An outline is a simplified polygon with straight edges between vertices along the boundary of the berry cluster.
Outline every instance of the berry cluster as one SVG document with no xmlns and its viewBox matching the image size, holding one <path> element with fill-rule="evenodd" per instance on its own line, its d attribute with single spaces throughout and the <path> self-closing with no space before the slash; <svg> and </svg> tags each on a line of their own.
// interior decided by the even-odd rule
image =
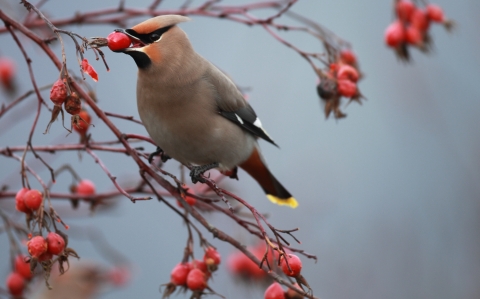
<svg viewBox="0 0 480 299">
<path fill-rule="evenodd" d="M 228 260 L 228 270 L 234 275 L 245 280 L 245 282 L 257 281 L 262 281 L 266 282 L 269 277 L 266 272 L 244 254 L 242 252 L 238 252 L 231 255 Z M 301 284 L 308 286 L 305 280 L 301 275 L 302 263 L 300 259 L 297 255 L 291 254 L 282 255 L 279 259 L 279 253 L 274 249 L 273 254 L 270 254 L 267 259 L 268 264 L 272 265 L 280 259 L 279 265 L 283 273 L 288 276 L 294 278 Z M 265 299 L 291 299 L 304 298 L 300 294 L 290 289 L 286 291 L 283 290 L 280 284 L 275 282 L 268 287 L 265 293 Z M 248 248 L 250 252 L 254 254 L 259 260 L 262 260 L 266 251 L 266 247 L 263 243 L 252 248 Z M 294 284 L 298 289 L 302 289 L 298 284 Z"/>
<path fill-rule="evenodd" d="M 446 29 L 450 30 L 453 26 L 453 22 L 445 17 L 442 8 L 435 4 L 428 4 L 423 8 L 419 7 L 413 2 L 409 0 L 395 0 L 395 12 L 396 20 L 389 25 L 385 31 L 385 41 L 386 45 L 394 49 L 399 58 L 408 61 L 410 57 L 408 49 L 410 46 L 417 48 L 423 52 L 428 52 L 432 46 L 432 41 L 429 30 L 431 23 L 439 23 L 444 25 Z"/>
<path fill-rule="evenodd" d="M 335 60 L 330 63 L 327 70 L 319 73 L 319 81 L 317 85 L 317 92 L 320 97 L 325 103 L 325 116 L 328 118 L 333 111 L 335 119 L 343 118 L 347 115 L 340 110 L 341 100 L 342 97 L 348 98 L 352 101 L 360 102 L 362 96 L 357 86 L 357 82 L 361 77 L 358 67 L 356 55 L 350 49 L 343 49 L 335 56 Z"/>
<path fill-rule="evenodd" d="M 31 214 L 39 209 L 43 202 L 43 194 L 39 191 L 34 189 L 30 190 L 26 188 L 22 188 L 22 189 L 18 191 L 15 197 L 16 205 L 17 210 L 26 214 Z"/>
<path fill-rule="evenodd" d="M 47 132 L 52 123 L 57 119 L 59 113 L 62 112 L 62 120 L 63 118 L 63 112 L 62 105 L 67 113 L 72 114 L 71 123 L 71 128 L 69 132 L 73 129 L 81 135 L 81 143 L 85 141 L 87 132 L 91 122 L 91 118 L 88 112 L 81 107 L 81 100 L 76 92 L 71 90 L 68 80 L 65 78 L 63 79 L 58 79 L 52 86 L 50 93 L 50 100 L 54 103 L 54 107 L 50 121 L 45 132 Z M 83 67 L 86 69 L 94 70 L 93 69 L 87 62 Z"/>
<path fill-rule="evenodd" d="M 211 246 L 205 249 L 203 260 L 194 260 L 190 262 L 183 262 L 178 264 L 172 269 L 170 282 L 167 285 L 162 298 L 167 298 L 179 287 L 184 290 L 190 289 L 193 293 L 191 298 L 200 298 L 206 288 L 208 288 L 208 281 L 212 273 L 217 270 L 218 266 L 221 262 L 221 257 L 217 250 Z"/>
<path fill-rule="evenodd" d="M 49 232 L 46 238 L 39 236 L 32 237 L 27 243 L 28 257 L 20 254 L 16 256 L 14 263 L 14 270 L 8 276 L 6 282 L 7 289 L 12 296 L 17 297 L 21 297 L 28 283 L 33 277 L 33 272 L 36 266 L 39 262 L 45 265 L 49 265 L 53 264 L 53 255 L 59 256 L 59 261 L 61 258 L 60 256 L 66 257 L 71 249 L 66 248 L 66 242 L 61 232 Z"/>
</svg>

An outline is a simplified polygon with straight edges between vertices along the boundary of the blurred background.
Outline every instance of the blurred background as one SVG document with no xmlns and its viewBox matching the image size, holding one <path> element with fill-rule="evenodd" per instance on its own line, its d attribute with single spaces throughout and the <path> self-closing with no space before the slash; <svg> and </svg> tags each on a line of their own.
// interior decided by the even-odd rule
<svg viewBox="0 0 480 299">
<path fill-rule="evenodd" d="M 262 151 L 273 173 L 299 201 L 299 207 L 293 210 L 271 204 L 256 183 L 243 172 L 239 173 L 240 181 L 229 181 L 227 187 L 270 216 L 270 222 L 279 229 L 301 228 L 295 235 L 303 242 L 297 246 L 318 257 L 318 263 L 302 257 L 304 267 L 303 274 L 312 286 L 315 295 L 323 299 L 364 298 L 480 298 L 480 136 L 479 132 L 480 26 L 480 4 L 478 0 L 436 1 L 458 25 L 451 35 L 438 25 L 431 28 L 435 46 L 430 56 L 412 50 L 413 63 L 407 65 L 397 60 L 392 50 L 384 45 L 383 32 L 393 18 L 391 1 L 315 1 L 301 0 L 292 7 L 293 11 L 315 20 L 351 42 L 365 77 L 358 86 L 368 100 L 361 105 L 353 103 L 343 109 L 349 116 L 343 120 L 326 119 L 315 89 L 316 77 L 309 65 L 296 53 L 280 44 L 259 27 L 249 27 L 226 20 L 192 16 L 193 21 L 179 25 L 188 33 L 195 50 L 228 73 L 241 87 L 249 87 L 249 100 L 269 133 L 280 146 L 280 150 L 261 140 Z M 159 286 L 170 280 L 170 271 L 181 259 L 188 232 L 181 219 L 164 205 L 155 200 L 133 204 L 126 198 L 118 197 L 114 208 L 90 214 L 87 204 L 72 212 L 68 202 L 54 201 L 55 207 L 71 228 L 69 245 L 78 252 L 83 260 L 113 266 L 86 236 L 88 231 L 100 230 L 110 245 L 127 257 L 133 265 L 131 280 L 124 288 L 110 288 L 100 298 L 160 298 Z M 100 61 L 96 62 L 92 52 L 85 54 L 100 75 L 98 84 L 86 79 L 95 88 L 100 107 L 106 111 L 138 117 L 135 100 L 136 66 L 130 57 L 105 49 L 111 71 L 107 72 Z M 31 97 L 0 119 L 0 147 L 22 145 L 26 143 L 36 109 L 36 99 Z M 81 176 L 94 181 L 98 191 L 108 191 L 114 188 L 106 175 L 88 155 L 75 152 L 42 155 L 55 169 L 69 162 Z M 225 261 L 211 283 L 213 289 L 228 298 L 263 298 L 264 286 L 253 287 L 238 282 L 228 274 Z M 119 1 L 66 1 L 50 0 L 42 7 L 50 18 L 72 17 L 76 12 L 117 6 Z M 97 152 L 99 156 L 123 186 L 134 186 L 138 176 L 137 167 L 126 156 Z M 44 110 L 33 138 L 33 145 L 78 142 L 78 134 L 67 134 L 57 120 L 47 135 L 42 134 L 50 117 Z M 8 33 L 0 37 L 0 55 L 10 56 L 18 62 L 18 95 L 32 88 L 23 56 Z M 58 72 L 39 48 L 25 40 L 39 86 L 51 83 L 58 78 Z M 19 162 L 1 156 L 0 182 L 13 190 L 20 188 Z M 254 238 L 223 217 L 213 214 L 207 216 L 209 221 L 248 245 L 257 243 Z M 117 27 L 109 25 L 86 25 L 67 28 L 87 37 L 106 36 Z M 320 51 L 319 42 L 304 34 L 288 33 L 281 35 L 309 52 Z M 94 115 L 91 131 L 93 140 L 114 140 L 113 134 Z M 17 1 L 2 0 L 0 9 L 20 18 L 26 11 Z M 124 133 L 147 134 L 141 126 L 120 119 L 112 119 Z M 205 233 L 226 259 L 235 249 Z M 48 182 L 49 172 L 29 153 L 27 161 Z M 0 260 L 0 280 L 2 284 L 11 267 L 5 253 Z M 69 174 L 58 178 L 53 191 L 66 191 L 71 181 Z M 72 43 L 65 36 L 68 46 L 68 65 L 78 74 Z M 0 237 L 0 252 L 8 253 L 8 240 L 4 233 Z M 152 1 L 126 1 L 126 6 L 147 7 Z M 1 199 L 0 208 L 13 212 L 12 200 Z M 184 1 L 163 2 L 161 8 L 177 8 Z M 178 174 L 178 164 L 169 160 L 165 169 Z M 5 93 L 0 93 L 2 103 L 10 101 Z M 175 298 L 189 298 L 189 293 L 174 295 Z M 14 218 L 20 221 L 23 216 L 15 212 Z M 204 255 L 197 246 L 197 257 Z M 144 144 L 148 150 L 154 151 L 153 146 Z M 223 1 L 233 4 L 247 1 Z M 53 47 L 60 56 L 59 45 Z"/>
</svg>

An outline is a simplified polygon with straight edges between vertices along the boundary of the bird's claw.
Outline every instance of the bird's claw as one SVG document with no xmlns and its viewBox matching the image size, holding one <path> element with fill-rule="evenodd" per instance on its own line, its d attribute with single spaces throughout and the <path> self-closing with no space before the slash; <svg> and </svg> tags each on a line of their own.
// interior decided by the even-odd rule
<svg viewBox="0 0 480 299">
<path fill-rule="evenodd" d="M 198 182 L 204 183 L 207 181 L 203 178 L 202 177 L 203 173 L 211 169 L 215 168 L 219 166 L 219 163 L 213 163 L 211 164 L 198 166 L 194 166 L 191 168 L 190 175 L 193 184 L 195 184 Z"/>
</svg>

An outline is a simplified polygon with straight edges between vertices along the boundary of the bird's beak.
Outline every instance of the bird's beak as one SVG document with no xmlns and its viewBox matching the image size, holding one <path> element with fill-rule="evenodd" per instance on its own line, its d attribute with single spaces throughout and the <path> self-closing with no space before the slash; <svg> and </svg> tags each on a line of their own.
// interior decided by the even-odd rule
<svg viewBox="0 0 480 299">
<path fill-rule="evenodd" d="M 117 50 L 116 52 L 122 52 L 124 53 L 129 51 L 133 51 L 137 48 L 141 48 L 147 45 L 141 39 L 136 36 L 135 37 L 136 32 L 130 29 L 116 29 L 113 31 L 122 33 L 128 36 L 129 37 L 131 42 L 130 46 L 124 49 Z"/>
</svg>

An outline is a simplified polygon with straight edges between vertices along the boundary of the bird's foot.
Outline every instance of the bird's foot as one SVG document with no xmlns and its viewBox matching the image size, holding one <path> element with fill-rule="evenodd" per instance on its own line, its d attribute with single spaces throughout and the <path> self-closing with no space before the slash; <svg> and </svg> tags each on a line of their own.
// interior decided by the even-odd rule
<svg viewBox="0 0 480 299">
<path fill-rule="evenodd" d="M 148 158 L 149 163 L 152 163 L 153 158 L 158 155 L 161 157 L 161 161 L 164 162 L 172 158 L 170 157 L 164 153 L 164 152 L 161 148 L 157 146 L 157 147 L 156 151 L 150 154 Z"/>
<path fill-rule="evenodd" d="M 190 172 L 190 176 L 192 180 L 192 183 L 197 184 L 195 183 L 200 182 L 205 183 L 205 179 L 204 179 L 200 176 L 205 172 L 211 169 L 215 168 L 219 166 L 219 163 L 217 162 L 214 163 L 205 165 L 197 166 L 193 166 Z"/>
</svg>

